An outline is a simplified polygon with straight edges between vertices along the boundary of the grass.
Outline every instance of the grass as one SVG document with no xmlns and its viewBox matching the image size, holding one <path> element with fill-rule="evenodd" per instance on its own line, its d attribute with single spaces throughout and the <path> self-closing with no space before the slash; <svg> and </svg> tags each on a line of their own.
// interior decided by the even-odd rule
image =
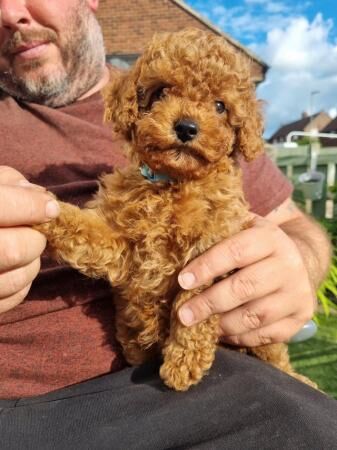
<svg viewBox="0 0 337 450">
<path fill-rule="evenodd" d="M 307 376 L 317 383 L 321 389 L 337 400 L 337 300 L 337 217 L 333 219 L 323 219 L 322 224 L 330 234 L 334 247 L 334 254 L 330 272 L 327 278 L 318 291 L 318 297 L 325 313 L 330 313 L 330 315 L 320 314 L 317 315 L 318 323 L 318 331 L 316 336 L 302 343 L 292 344 L 289 346 L 291 360 L 295 369 L 299 372 Z M 337 194 L 337 183 L 332 190 Z"/>
<path fill-rule="evenodd" d="M 321 313 L 318 317 L 318 332 L 314 337 L 304 342 L 289 345 L 292 364 L 297 371 L 307 376 L 317 383 L 322 390 L 331 396 L 337 399 L 337 315 L 331 315 L 327 317 Z"/>
</svg>

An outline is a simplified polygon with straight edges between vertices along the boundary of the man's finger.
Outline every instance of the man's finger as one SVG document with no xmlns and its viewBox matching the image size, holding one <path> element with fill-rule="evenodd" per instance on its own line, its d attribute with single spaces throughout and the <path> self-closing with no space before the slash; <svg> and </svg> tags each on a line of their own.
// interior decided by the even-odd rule
<svg viewBox="0 0 337 450">
<path fill-rule="evenodd" d="M 289 341 L 289 339 L 299 331 L 305 322 L 301 322 L 293 317 L 289 317 L 280 321 L 253 331 L 239 335 L 229 336 L 225 336 L 220 339 L 224 342 L 231 345 L 247 347 L 256 347 L 273 343 L 280 343 Z"/>
<path fill-rule="evenodd" d="M 10 310 L 14 308 L 18 305 L 23 302 L 29 291 L 31 286 L 31 284 L 30 284 L 23 289 L 12 296 L 6 299 L 2 300 L 0 300 L 0 314 L 1 314 Z"/>
<path fill-rule="evenodd" d="M 25 181 L 28 182 L 22 174 L 16 170 L 10 167 L 6 166 L 0 166 L 0 185 L 17 185 L 21 182 Z"/>
<path fill-rule="evenodd" d="M 272 257 L 258 262 L 238 271 L 234 274 L 216 283 L 184 304 L 179 311 L 179 317 L 182 323 L 187 326 L 193 325 L 207 319 L 210 315 L 215 314 L 222 313 L 233 310 L 250 301 L 261 298 L 276 291 L 280 286 L 280 278 L 276 276 L 274 272 L 275 265 Z"/>
<path fill-rule="evenodd" d="M 25 266 L 40 256 L 46 245 L 46 238 L 40 233 L 28 227 L 16 227 L 14 228 L 10 228 L 0 229 L 0 274 L 13 269 Z"/>
<path fill-rule="evenodd" d="M 41 192 L 34 189 L 28 189 L 23 187 L 3 185 L 4 186 L 0 186 L 0 227 L 7 227 L 21 225 L 30 225 L 42 223 L 58 216 L 60 210 L 57 202 L 49 195 L 45 192 Z"/>
<path fill-rule="evenodd" d="M 0 280 L 0 301 L 9 297 L 21 291 L 29 285 L 30 285 L 35 278 L 38 274 L 40 269 L 40 258 L 36 259 L 26 266 L 18 268 L 8 272 L 1 275 Z"/>
<path fill-rule="evenodd" d="M 215 278 L 231 271 L 254 263 L 272 254 L 275 248 L 276 234 L 282 231 L 265 219 L 257 217 L 254 221 L 252 228 L 246 229 L 214 246 L 187 265 L 179 275 L 178 280 L 181 287 L 185 289 L 190 289 L 199 287 L 210 282 Z M 268 232 L 265 231 L 268 226 Z"/>
<path fill-rule="evenodd" d="M 220 322 L 220 332 L 221 336 L 239 335 L 260 328 L 270 325 L 292 315 L 296 310 L 297 304 L 295 299 L 290 299 L 285 295 L 278 291 L 277 293 L 260 298 L 257 300 L 252 301 L 240 307 L 221 315 Z"/>
<path fill-rule="evenodd" d="M 47 191 L 44 187 L 36 184 L 30 183 L 21 173 L 14 169 L 10 167 L 6 166 L 0 166 L 0 185 L 18 186 L 35 189 L 42 191 Z"/>
</svg>

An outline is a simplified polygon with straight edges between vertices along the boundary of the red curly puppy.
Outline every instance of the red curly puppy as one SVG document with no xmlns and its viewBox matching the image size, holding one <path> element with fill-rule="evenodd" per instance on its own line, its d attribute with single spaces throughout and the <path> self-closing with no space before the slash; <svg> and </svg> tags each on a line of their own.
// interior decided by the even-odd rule
<svg viewBox="0 0 337 450">
<path fill-rule="evenodd" d="M 243 196 L 240 171 L 235 162 L 234 154 L 240 152 L 249 161 L 263 150 L 261 115 L 248 69 L 240 55 L 229 47 L 222 37 L 192 29 L 177 33 L 156 35 L 133 68 L 113 80 L 105 92 L 106 118 L 112 121 L 116 131 L 122 134 L 129 143 L 129 153 L 132 164 L 126 169 L 103 177 L 96 197 L 82 210 L 72 205 L 61 203 L 61 215 L 53 222 L 39 226 L 57 256 L 90 277 L 108 278 L 116 293 L 116 320 L 117 336 L 128 362 L 137 365 L 159 353 L 163 358 L 160 374 L 166 385 L 178 390 L 185 390 L 198 382 L 212 365 L 218 339 L 218 315 L 187 329 L 178 320 L 177 311 L 181 304 L 201 290 L 183 291 L 178 285 L 177 274 L 191 260 L 215 244 L 248 226 L 248 206 Z M 270 345 L 250 350 L 254 354 L 299 378 L 290 366 L 286 345 Z"/>
</svg>

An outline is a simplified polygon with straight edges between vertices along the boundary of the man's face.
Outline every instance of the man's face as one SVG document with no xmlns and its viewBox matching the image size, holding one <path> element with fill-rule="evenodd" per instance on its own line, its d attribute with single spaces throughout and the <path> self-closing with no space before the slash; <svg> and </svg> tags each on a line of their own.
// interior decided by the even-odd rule
<svg viewBox="0 0 337 450">
<path fill-rule="evenodd" d="M 24 100 L 58 106 L 71 102 L 84 93 L 94 85 L 102 75 L 104 64 L 104 48 L 101 31 L 93 13 L 97 7 L 99 0 L 0 0 L 0 88 L 11 95 Z"/>
</svg>

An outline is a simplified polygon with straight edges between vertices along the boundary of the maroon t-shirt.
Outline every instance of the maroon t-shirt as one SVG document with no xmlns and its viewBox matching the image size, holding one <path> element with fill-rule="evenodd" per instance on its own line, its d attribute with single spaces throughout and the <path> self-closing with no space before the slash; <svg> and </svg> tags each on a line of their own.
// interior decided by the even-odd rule
<svg viewBox="0 0 337 450">
<path fill-rule="evenodd" d="M 26 300 L 14 309 L 0 315 L 0 398 L 8 399 L 42 394 L 120 369 L 125 365 L 114 336 L 113 295 L 107 282 L 89 279 L 66 266 L 60 266 L 43 256 L 41 270 Z M 7 96 L 0 98 L 0 164 L 15 168 L 31 181 L 46 187 L 57 195 L 59 199 L 81 205 L 95 192 L 99 175 L 127 164 L 122 152 L 122 142 L 103 121 L 103 103 L 99 93 L 65 107 L 54 109 L 35 104 L 20 103 Z M 263 156 L 249 164 L 241 161 L 244 177 L 244 189 L 252 211 L 264 216 L 291 195 L 292 187 L 282 174 L 267 157 Z"/>
</svg>

